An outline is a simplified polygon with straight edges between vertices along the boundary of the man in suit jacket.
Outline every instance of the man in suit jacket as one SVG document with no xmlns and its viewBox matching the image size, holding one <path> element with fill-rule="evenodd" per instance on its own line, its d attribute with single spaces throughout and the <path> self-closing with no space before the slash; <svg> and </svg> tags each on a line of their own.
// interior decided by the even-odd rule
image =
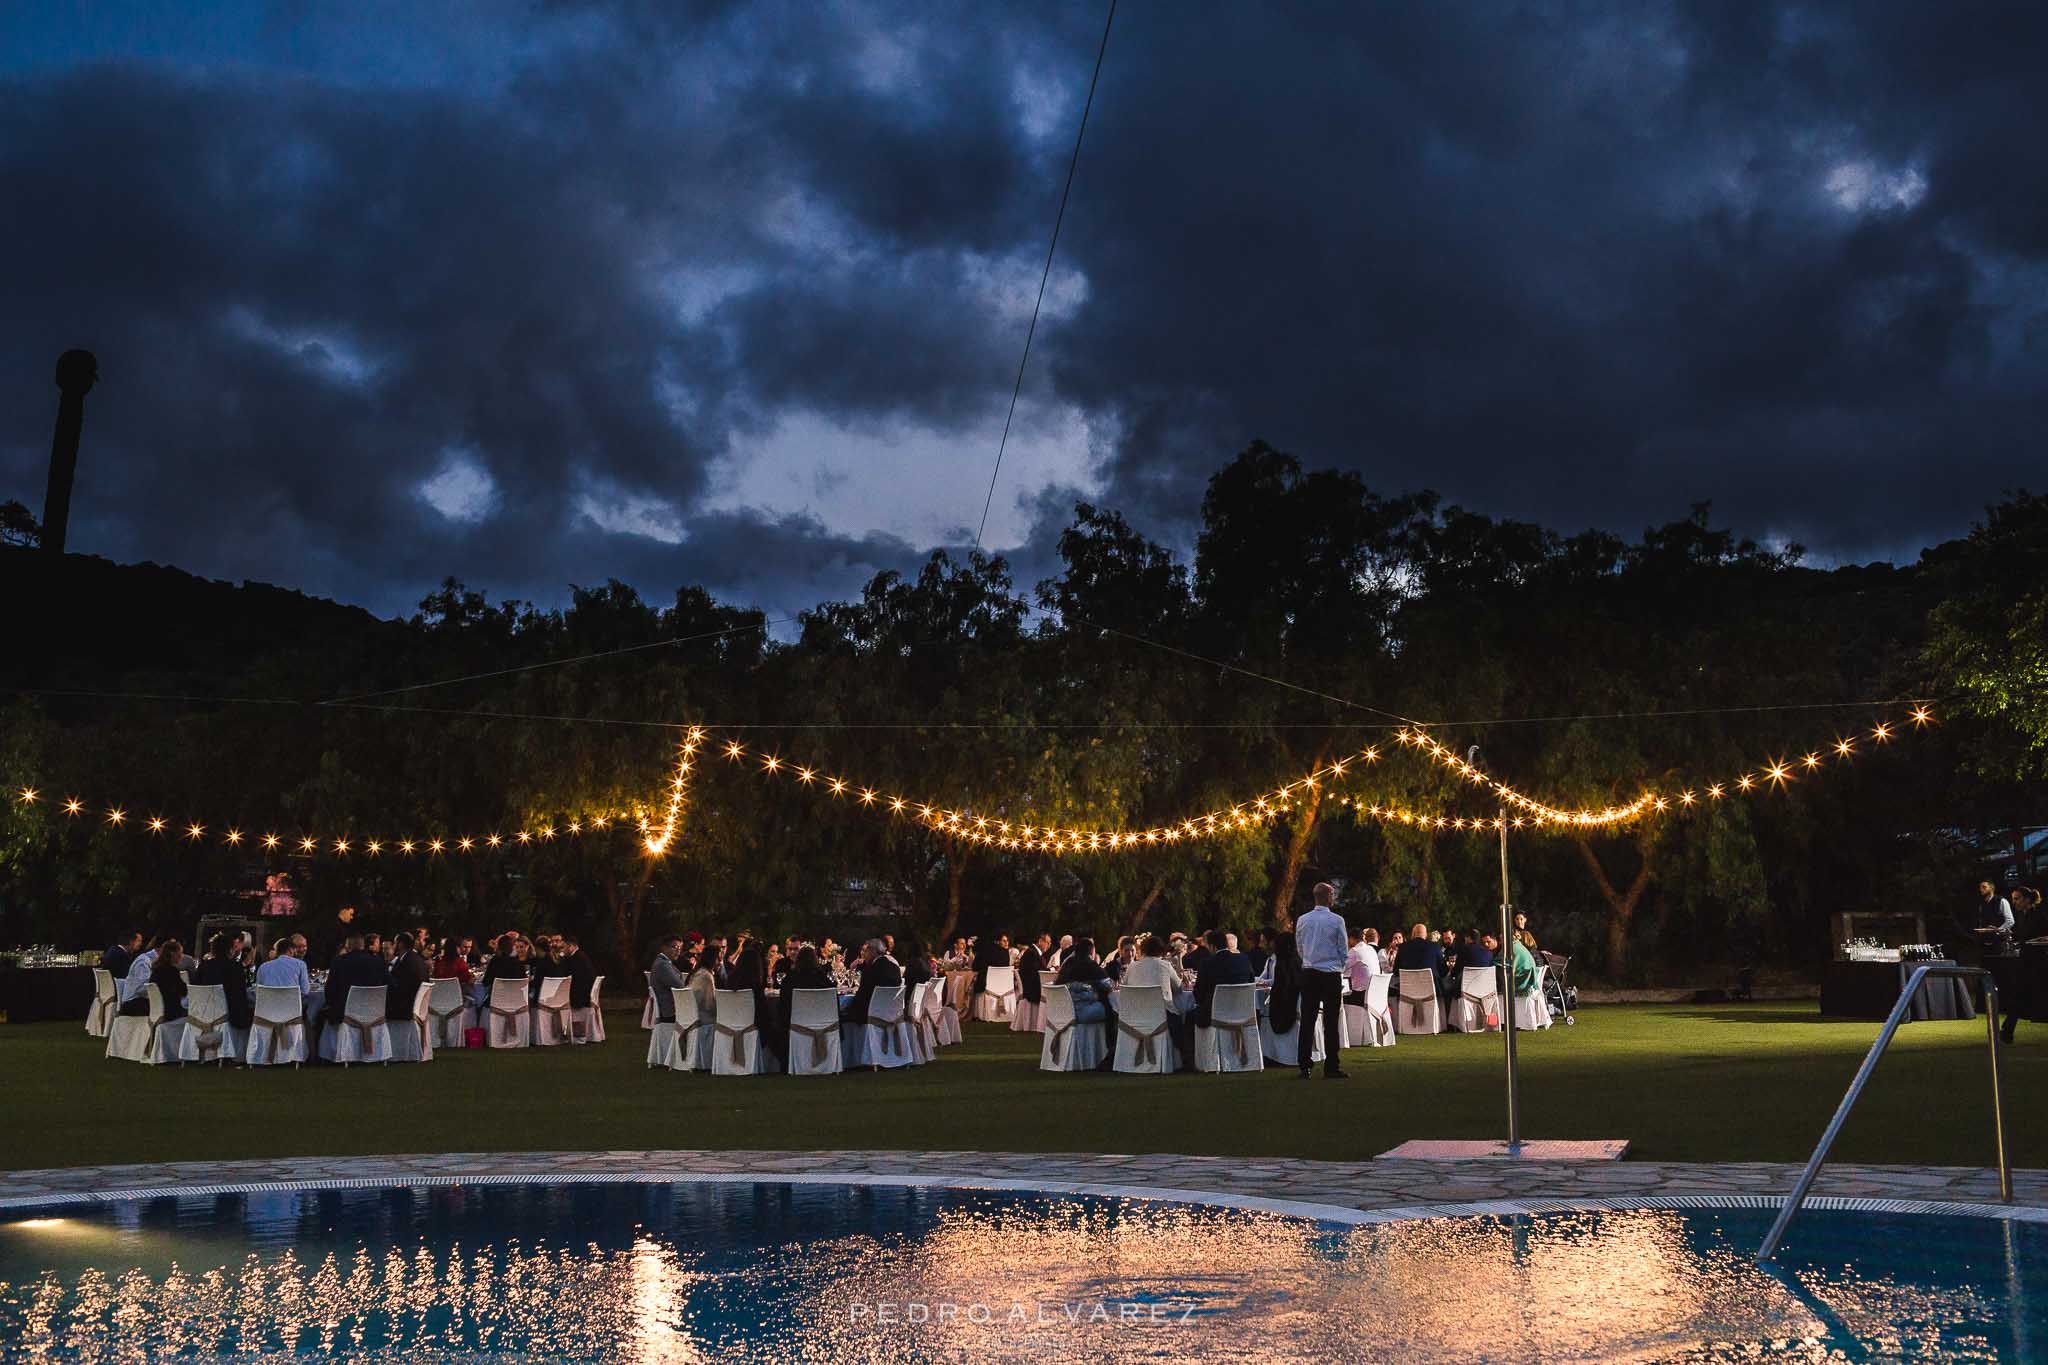
<svg viewBox="0 0 2048 1365">
<path fill-rule="evenodd" d="M 1432 974 L 1439 997 L 1444 993 L 1447 979 L 1446 962 L 1440 945 L 1432 941 L 1426 925 L 1418 923 L 1412 927 L 1411 933 L 1396 952 L 1394 966 L 1396 972 L 1407 970 L 1429 970 Z M 1398 977 L 1394 987 L 1398 992 Z"/>
<path fill-rule="evenodd" d="M 844 1021 L 863 1026 L 867 1021 L 870 1001 L 875 989 L 900 986 L 903 982 L 903 974 L 898 964 L 887 956 L 882 939 L 870 938 L 863 946 L 858 988 L 853 999 L 843 1012 Z"/>
<path fill-rule="evenodd" d="M 1035 941 L 1025 948 L 1016 965 L 1021 998 L 1026 1003 L 1043 1004 L 1040 972 L 1048 970 L 1045 963 L 1053 940 L 1049 933 L 1041 932 Z"/>
<path fill-rule="evenodd" d="M 1228 984 L 1246 984 L 1254 981 L 1254 974 L 1247 958 L 1241 953 L 1227 951 L 1227 939 L 1220 929 L 1212 929 L 1207 936 L 1209 953 L 1199 966 L 1194 987 L 1195 1005 L 1193 1020 L 1198 1027 L 1211 1026 L 1211 1006 L 1216 986 Z"/>
<path fill-rule="evenodd" d="M 208 955 L 194 971 L 192 981 L 195 986 L 222 986 L 225 996 L 228 1021 L 232 1027 L 244 1029 L 249 1027 L 253 1018 L 253 1006 L 247 973 L 236 957 L 231 954 L 228 939 L 217 933 L 210 942 Z"/>
<path fill-rule="evenodd" d="M 592 961 L 582 949 L 578 937 L 572 934 L 565 934 L 560 937 L 563 953 L 562 971 L 571 978 L 570 1004 L 573 1009 L 584 1009 L 590 1005 L 593 988 L 598 974 Z"/>
<path fill-rule="evenodd" d="M 432 969 L 426 958 L 420 953 L 411 935 L 403 932 L 394 937 L 397 952 L 388 968 L 387 1020 L 410 1020 L 417 993 L 431 978 Z"/>
<path fill-rule="evenodd" d="M 1193 943 L 1182 957 L 1181 965 L 1183 970 L 1194 972 L 1199 976 L 1201 969 L 1212 953 L 1223 951 L 1226 940 L 1221 929 L 1213 929 Z"/>
<path fill-rule="evenodd" d="M 342 952 L 336 956 L 329 968 L 322 1017 L 327 1023 L 338 1026 L 345 1014 L 349 991 L 356 986 L 389 986 L 389 975 L 381 954 L 366 951 L 364 937 L 360 934 L 350 934 L 344 939 Z"/>
<path fill-rule="evenodd" d="M 140 932 L 132 932 L 124 939 L 114 943 L 103 956 L 101 965 L 119 985 L 127 975 L 135 956 L 141 949 L 143 938 Z"/>
<path fill-rule="evenodd" d="M 676 965 L 675 958 L 682 950 L 681 940 L 671 935 L 660 943 L 649 973 L 649 987 L 653 994 L 658 1021 L 675 1022 L 673 989 L 686 987 L 689 983 Z"/>
</svg>

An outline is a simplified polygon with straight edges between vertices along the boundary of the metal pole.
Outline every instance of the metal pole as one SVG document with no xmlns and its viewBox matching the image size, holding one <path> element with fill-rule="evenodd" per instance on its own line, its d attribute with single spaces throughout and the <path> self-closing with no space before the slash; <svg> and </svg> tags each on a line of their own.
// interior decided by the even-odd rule
<svg viewBox="0 0 2048 1365">
<path fill-rule="evenodd" d="M 96 359 L 90 352 L 73 349 L 59 356 L 54 377 L 60 390 L 60 404 L 53 435 L 40 544 L 47 554 L 59 558 L 65 553 L 71 499 L 82 424 L 84 399 L 97 379 Z"/>
<path fill-rule="evenodd" d="M 2002 1111 L 1999 1057 L 1999 1001 L 1996 979 L 1987 973 L 1984 978 L 1986 1006 L 1987 1040 L 1990 1052 L 1990 1068 L 1994 1134 L 1999 1178 L 2001 1202 L 2013 1203 L 2012 1183 L 2006 1148 Z"/>
<path fill-rule="evenodd" d="M 1504 805 L 1500 809 L 1501 924 L 1502 930 L 1500 941 L 1502 956 L 1498 959 L 1503 980 L 1502 1005 L 1502 1030 L 1505 1048 L 1508 1131 L 1508 1156 L 1520 1156 L 1514 1007 L 1515 1001 L 1513 915 L 1509 889 L 1507 827 L 1507 811 Z"/>
<path fill-rule="evenodd" d="M 1773 1256 L 1795 1214 L 1803 1204 L 1828 1153 L 1879 1060 L 1908 1012 L 1924 981 L 1931 977 L 1968 979 L 1981 976 L 1985 979 L 1992 1076 L 1994 1127 L 2002 1199 L 2011 1203 L 2011 1180 L 2005 1150 L 1998 1066 L 1996 983 L 1984 969 L 1933 965 L 1915 967 L 1811 1156 L 1759 1248 L 1756 1259 L 1761 1264 Z"/>
</svg>

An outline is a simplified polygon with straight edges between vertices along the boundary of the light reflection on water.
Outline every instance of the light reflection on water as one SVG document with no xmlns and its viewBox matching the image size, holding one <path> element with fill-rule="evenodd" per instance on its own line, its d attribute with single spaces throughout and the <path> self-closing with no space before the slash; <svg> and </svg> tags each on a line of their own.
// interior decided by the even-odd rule
<svg viewBox="0 0 2048 1365">
<path fill-rule="evenodd" d="M 2025 1360 L 2048 1335 L 2043 1311 L 2048 1229 L 1982 1220 L 1810 1213 L 1794 1228 L 1779 1279 L 1749 1263 L 1763 1214 L 1649 1212 L 1451 1220 L 1351 1229 L 1255 1213 L 1099 1198 L 831 1185 L 618 1184 L 281 1193 L 124 1203 L 53 1218 L 0 1222 L 0 1357 L 8 1360 L 527 1359 L 664 1363 L 724 1360 L 1288 1361 L 1292 1360 Z"/>
</svg>

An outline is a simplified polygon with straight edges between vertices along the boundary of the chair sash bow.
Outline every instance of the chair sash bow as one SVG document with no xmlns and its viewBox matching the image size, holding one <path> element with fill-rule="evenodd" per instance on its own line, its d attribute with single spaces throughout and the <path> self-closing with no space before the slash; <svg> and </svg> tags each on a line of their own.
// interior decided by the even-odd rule
<svg viewBox="0 0 2048 1365">
<path fill-rule="evenodd" d="M 789 1028 L 793 1034 L 800 1034 L 811 1041 L 811 1066 L 822 1067 L 829 1061 L 830 1051 L 828 1041 L 839 1033 L 838 1024 L 814 1027 L 792 1023 Z"/>
<path fill-rule="evenodd" d="M 1227 1033 L 1231 1037 L 1238 1066 L 1247 1066 L 1250 1056 L 1246 1034 L 1257 1026 L 1257 1019 L 1234 1022 L 1212 1018 L 1211 1027 L 1215 1033 Z"/>
<path fill-rule="evenodd" d="M 495 1004 L 487 1004 L 486 1011 L 494 1020 L 507 1024 L 511 1029 L 514 1036 L 516 1036 L 519 1020 L 527 1015 L 526 1007 L 503 1008 Z"/>
<path fill-rule="evenodd" d="M 1066 1024 L 1047 1030 L 1047 1047 L 1052 1060 L 1056 1066 L 1064 1066 L 1063 1054 L 1067 1037 L 1079 1021 L 1071 1020 Z"/>
<path fill-rule="evenodd" d="M 342 1022 L 355 1030 L 359 1057 L 366 1057 L 373 1052 L 373 1031 L 383 1021 L 375 1020 L 364 1020 L 345 1015 Z"/>
<path fill-rule="evenodd" d="M 266 1020 L 258 1018 L 255 1025 L 262 1030 L 261 1036 L 264 1044 L 263 1061 L 274 1062 L 278 1038 L 281 1033 L 289 1032 L 297 1036 L 298 1041 L 303 1041 L 303 1021 L 297 1018 L 282 1020 Z"/>
<path fill-rule="evenodd" d="M 1168 1026 L 1163 1020 L 1155 1030 L 1142 1032 L 1119 1017 L 1118 1028 L 1121 1033 L 1133 1040 L 1136 1049 L 1133 1061 L 1134 1066 L 1155 1066 L 1159 1063 L 1155 1040 L 1168 1033 Z"/>
<path fill-rule="evenodd" d="M 748 1060 L 743 1040 L 749 1035 L 758 1033 L 758 1026 L 751 1024 L 738 1029 L 721 1023 L 715 1025 L 717 1034 L 728 1037 L 732 1040 L 730 1059 L 731 1063 L 737 1066 L 745 1066 Z"/>
<path fill-rule="evenodd" d="M 219 1061 L 224 1047 L 226 1015 L 210 1019 L 187 1013 L 187 1032 L 193 1036 L 195 1049 L 201 1062 L 210 1061 Z"/>
</svg>

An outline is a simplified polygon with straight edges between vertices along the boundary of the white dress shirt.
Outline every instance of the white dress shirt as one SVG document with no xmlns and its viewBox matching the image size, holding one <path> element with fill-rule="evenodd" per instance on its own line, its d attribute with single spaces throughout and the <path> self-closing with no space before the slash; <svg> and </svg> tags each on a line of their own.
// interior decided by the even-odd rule
<svg viewBox="0 0 2048 1365">
<path fill-rule="evenodd" d="M 294 987 L 299 990 L 303 999 L 311 994 L 310 974 L 303 959 L 289 954 L 282 954 L 260 964 L 255 971 L 255 982 L 258 986 L 273 987 Z"/>
<path fill-rule="evenodd" d="M 1122 990 L 1127 993 L 1133 990 L 1151 988 L 1160 989 L 1169 1012 L 1178 1012 L 1179 973 L 1167 958 L 1140 956 L 1126 967 L 1121 979 Z"/>
<path fill-rule="evenodd" d="M 1346 965 L 1348 954 L 1347 930 L 1343 919 L 1330 908 L 1319 906 L 1300 917 L 1295 926 L 1296 943 L 1303 969 L 1341 974 Z"/>
<path fill-rule="evenodd" d="M 1347 989 L 1361 994 L 1369 989 L 1371 978 L 1381 971 L 1379 949 L 1374 945 L 1362 941 L 1350 950 L 1346 967 Z"/>
<path fill-rule="evenodd" d="M 119 999 L 124 1002 L 144 993 L 149 982 L 158 953 L 155 947 L 137 954 L 119 988 Z"/>
</svg>

